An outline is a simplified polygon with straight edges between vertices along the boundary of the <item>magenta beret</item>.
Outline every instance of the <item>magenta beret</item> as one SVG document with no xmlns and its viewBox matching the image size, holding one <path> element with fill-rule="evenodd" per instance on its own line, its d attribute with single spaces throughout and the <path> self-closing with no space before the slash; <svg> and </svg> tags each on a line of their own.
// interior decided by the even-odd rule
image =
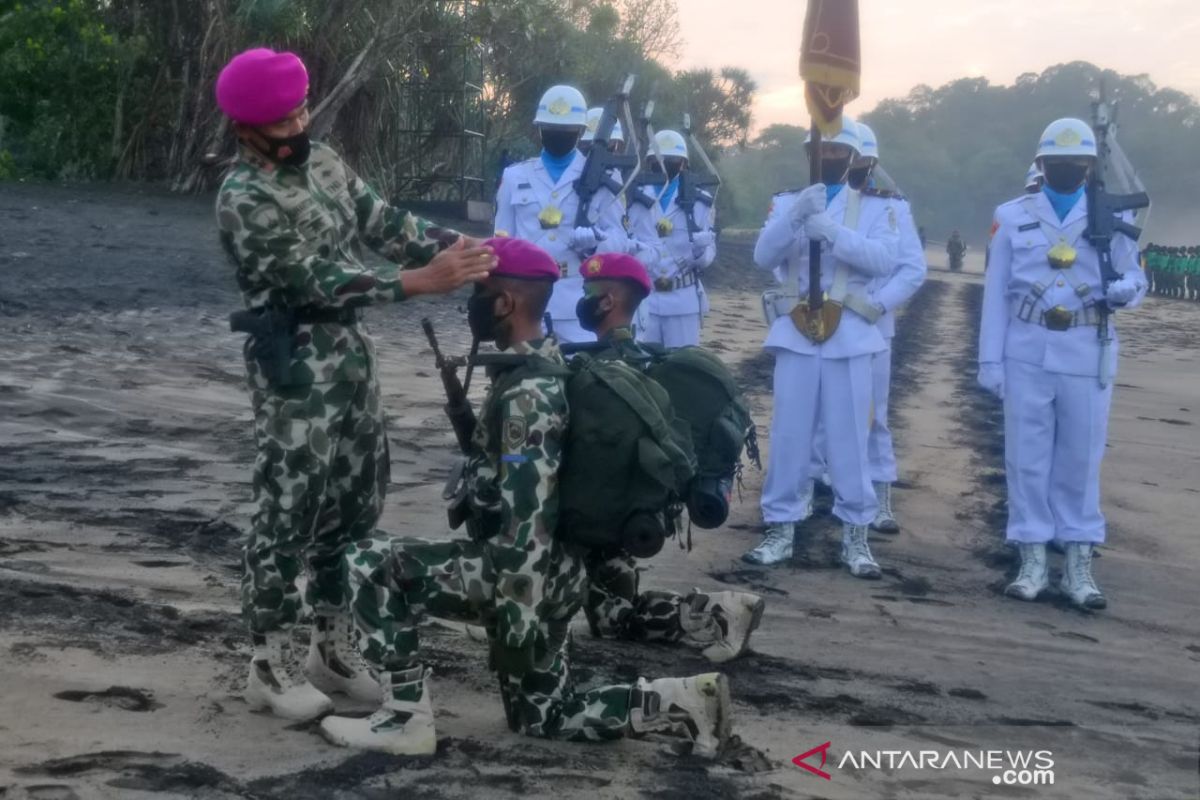
<svg viewBox="0 0 1200 800">
<path fill-rule="evenodd" d="M 308 88 L 308 73 L 301 59 L 292 52 L 278 52 L 265 48 L 254 48 L 236 55 L 221 71 L 216 82 L 217 105 L 233 121 L 252 126 L 266 125 L 283 119 L 306 99 Z"/>
<path fill-rule="evenodd" d="M 483 244 L 493 249 L 499 263 L 489 274 L 496 276 L 557 281 L 561 275 L 559 266 L 548 252 L 532 243 L 521 239 L 501 237 L 486 240 Z"/>
<path fill-rule="evenodd" d="M 598 253 L 585 260 L 580 267 L 580 273 L 585 281 L 601 279 L 633 281 L 642 287 L 647 295 L 652 292 L 653 287 L 645 266 L 635 257 L 622 253 Z"/>
</svg>

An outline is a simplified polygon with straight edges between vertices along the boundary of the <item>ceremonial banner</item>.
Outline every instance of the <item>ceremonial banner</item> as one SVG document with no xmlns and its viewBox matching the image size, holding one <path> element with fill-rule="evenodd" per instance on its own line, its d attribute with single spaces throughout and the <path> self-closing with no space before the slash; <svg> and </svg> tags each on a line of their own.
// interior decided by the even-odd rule
<svg viewBox="0 0 1200 800">
<path fill-rule="evenodd" d="M 801 50 L 800 75 L 805 82 L 805 97 L 808 110 L 817 128 L 827 137 L 837 136 L 841 129 L 842 107 L 857 97 L 859 92 L 861 67 L 858 8 L 858 0 L 808 0 Z"/>
</svg>

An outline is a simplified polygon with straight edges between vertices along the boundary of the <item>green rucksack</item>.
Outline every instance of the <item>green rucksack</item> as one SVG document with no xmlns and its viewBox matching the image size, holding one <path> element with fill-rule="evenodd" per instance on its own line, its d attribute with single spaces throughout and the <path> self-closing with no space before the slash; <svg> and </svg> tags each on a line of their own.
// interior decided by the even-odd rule
<svg viewBox="0 0 1200 800">
<path fill-rule="evenodd" d="M 696 472 L 687 423 L 675 417 L 670 396 L 655 381 L 623 362 L 580 355 L 570 361 L 566 389 L 570 420 L 559 478 L 559 511 L 558 534 L 562 540 L 591 548 L 619 547 L 635 557 L 646 558 L 659 552 L 667 535 L 674 533 L 686 494 Z"/>
<path fill-rule="evenodd" d="M 697 473 L 689 488 L 686 501 L 691 521 L 701 528 L 710 529 L 719 527 L 727 520 L 732 487 L 739 472 L 742 452 L 744 447 L 753 463 L 760 464 L 754 425 L 744 398 L 729 370 L 717 356 L 699 346 L 655 352 L 655 360 L 646 373 L 667 391 L 677 416 L 689 424 L 697 466 Z"/>
</svg>

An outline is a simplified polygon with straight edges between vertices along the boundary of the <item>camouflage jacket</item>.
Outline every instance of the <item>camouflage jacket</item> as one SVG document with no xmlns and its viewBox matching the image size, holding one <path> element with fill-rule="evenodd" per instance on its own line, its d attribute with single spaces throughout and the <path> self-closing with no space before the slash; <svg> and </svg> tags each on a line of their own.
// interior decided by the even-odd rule
<svg viewBox="0 0 1200 800">
<path fill-rule="evenodd" d="M 475 453 L 467 462 L 467 479 L 472 502 L 481 510 L 498 511 L 502 520 L 498 532 L 486 540 L 495 571 L 497 632 L 501 644 L 515 649 L 529 646 L 537 632 L 547 592 L 555 576 L 547 574 L 560 560 L 551 548 L 561 547 L 554 537 L 558 522 L 558 478 L 569 417 L 563 376 L 545 374 L 545 369 L 515 366 L 494 375 L 492 388 L 487 395 L 474 436 Z M 553 367 L 566 368 L 560 351 L 552 339 L 514 345 L 511 353 L 541 357 Z"/>
<path fill-rule="evenodd" d="M 245 148 L 222 184 L 215 204 L 221 244 L 236 268 L 236 278 L 247 307 L 351 309 L 378 302 L 404 300 L 404 292 L 396 270 L 372 270 L 362 262 L 362 244 L 403 268 L 425 265 L 439 251 L 457 239 L 459 235 L 385 203 L 331 148 L 314 142 L 308 163 L 299 168 L 275 165 Z M 299 325 L 295 331 L 289 384 L 368 380 L 373 369 L 374 347 L 370 337 L 360 327 L 326 323 Z M 251 387 L 260 389 L 269 386 L 257 362 L 247 356 Z"/>
</svg>

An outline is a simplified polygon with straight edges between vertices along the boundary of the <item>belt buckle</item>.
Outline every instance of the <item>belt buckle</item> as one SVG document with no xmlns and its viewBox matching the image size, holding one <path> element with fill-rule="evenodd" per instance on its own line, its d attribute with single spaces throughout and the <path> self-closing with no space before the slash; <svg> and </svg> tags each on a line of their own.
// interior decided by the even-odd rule
<svg viewBox="0 0 1200 800">
<path fill-rule="evenodd" d="M 660 277 L 654 279 L 654 286 L 657 291 L 672 291 L 675 287 L 674 280 L 668 277 Z"/>
<path fill-rule="evenodd" d="M 1074 315 L 1071 311 L 1060 305 L 1045 311 L 1043 315 L 1044 324 L 1047 329 L 1055 331 L 1066 331 L 1071 327 Z"/>
</svg>

